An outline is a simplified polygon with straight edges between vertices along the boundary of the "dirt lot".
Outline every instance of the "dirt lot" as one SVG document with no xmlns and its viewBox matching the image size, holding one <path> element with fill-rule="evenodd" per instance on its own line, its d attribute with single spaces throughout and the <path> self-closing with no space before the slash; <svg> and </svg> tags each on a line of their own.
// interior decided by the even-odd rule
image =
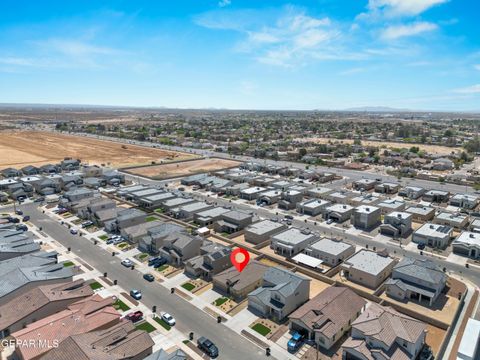
<svg viewBox="0 0 480 360">
<path fill-rule="evenodd" d="M 437 145 L 419 144 L 402 143 L 394 142 L 389 142 L 362 140 L 362 145 L 371 146 L 393 148 L 406 148 L 408 149 L 414 146 L 418 147 L 422 150 L 426 151 L 427 153 L 436 154 L 448 155 L 452 152 L 460 152 L 463 150 L 458 147 L 449 147 Z M 309 142 L 313 142 L 319 144 L 325 144 L 331 141 L 332 143 L 339 142 L 345 144 L 353 144 L 353 139 L 346 139 L 342 140 L 326 138 L 303 138 L 299 139 L 294 139 L 298 141 Z"/>
<path fill-rule="evenodd" d="M 431 325 L 427 325 L 427 329 L 426 342 L 431 348 L 434 355 L 437 355 L 446 333 L 446 331 Z"/>
<path fill-rule="evenodd" d="M 11 167 L 20 168 L 29 164 L 38 166 L 49 163 L 55 163 L 68 157 L 81 159 L 83 163 L 96 164 L 108 164 L 115 167 L 149 164 L 153 161 L 159 162 L 161 161 L 182 160 L 194 158 L 194 155 L 157 149 L 153 149 L 127 144 L 93 139 L 84 137 L 33 131 L 6 131 L 0 133 L 0 168 Z"/>
<path fill-rule="evenodd" d="M 186 176 L 201 173 L 215 171 L 240 165 L 240 162 L 231 160 L 216 158 L 209 158 L 207 159 L 202 159 L 190 161 L 143 167 L 129 170 L 129 172 L 133 174 L 148 177 L 159 180 L 169 178 Z"/>
</svg>

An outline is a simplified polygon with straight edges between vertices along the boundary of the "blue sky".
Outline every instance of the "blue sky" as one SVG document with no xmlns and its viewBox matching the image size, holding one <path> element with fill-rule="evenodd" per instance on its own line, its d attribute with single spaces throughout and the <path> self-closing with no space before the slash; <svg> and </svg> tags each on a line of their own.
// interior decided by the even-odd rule
<svg viewBox="0 0 480 360">
<path fill-rule="evenodd" d="M 273 109 L 340 109 L 362 106 L 388 106 L 402 108 L 434 110 L 480 110 L 480 27 L 478 23 L 480 4 L 477 0 L 325 0 L 297 1 L 261 0 L 89 1 L 42 1 L 2 0 L 0 4 L 0 103 L 53 103 L 194 108 Z"/>
</svg>

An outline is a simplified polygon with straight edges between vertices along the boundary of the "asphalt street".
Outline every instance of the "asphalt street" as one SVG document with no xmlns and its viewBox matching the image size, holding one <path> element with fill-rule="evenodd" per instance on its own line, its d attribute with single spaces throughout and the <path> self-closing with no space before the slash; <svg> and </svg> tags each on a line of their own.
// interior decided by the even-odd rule
<svg viewBox="0 0 480 360">
<path fill-rule="evenodd" d="M 121 265 L 118 257 L 112 257 L 112 254 L 95 245 L 90 241 L 81 237 L 71 235 L 66 227 L 41 212 L 35 204 L 26 204 L 18 207 L 31 217 L 31 222 L 38 227 L 42 227 L 44 232 L 66 247 L 70 247 L 73 253 L 103 273 L 107 272 L 109 279 L 118 280 L 118 284 L 127 291 L 134 288 L 140 290 L 143 295 L 142 301 L 147 307 L 157 306 L 157 312 L 164 311 L 171 313 L 177 320 L 177 329 L 186 335 L 193 331 L 196 340 L 199 336 L 204 336 L 210 339 L 218 346 L 220 354 L 219 358 L 236 360 L 255 359 L 262 359 L 266 357 L 264 351 L 233 331 L 223 324 L 217 324 L 216 320 L 177 295 L 171 294 L 169 290 L 157 283 L 149 283 L 143 280 L 141 273 L 136 270 L 128 269 Z"/>
</svg>

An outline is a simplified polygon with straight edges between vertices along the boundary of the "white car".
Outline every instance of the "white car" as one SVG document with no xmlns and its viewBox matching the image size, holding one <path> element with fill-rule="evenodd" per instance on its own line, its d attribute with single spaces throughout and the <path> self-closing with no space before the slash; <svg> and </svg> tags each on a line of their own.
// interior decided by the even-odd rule
<svg viewBox="0 0 480 360">
<path fill-rule="evenodd" d="M 121 261 L 121 264 L 126 267 L 130 267 L 134 264 L 133 263 L 130 259 L 125 259 Z"/>
<path fill-rule="evenodd" d="M 167 324 L 171 326 L 175 325 L 176 321 L 175 320 L 170 314 L 165 312 L 161 312 L 161 316 L 162 320 L 164 320 Z"/>
</svg>

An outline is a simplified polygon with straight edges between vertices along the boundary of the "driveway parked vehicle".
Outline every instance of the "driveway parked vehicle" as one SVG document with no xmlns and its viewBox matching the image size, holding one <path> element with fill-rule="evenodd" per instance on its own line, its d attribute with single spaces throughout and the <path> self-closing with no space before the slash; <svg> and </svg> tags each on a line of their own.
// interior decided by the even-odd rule
<svg viewBox="0 0 480 360">
<path fill-rule="evenodd" d="M 134 323 L 139 321 L 143 319 L 143 312 L 141 311 L 136 311 L 132 313 L 126 315 L 125 318 L 126 319 L 133 322 Z"/>
<path fill-rule="evenodd" d="M 168 325 L 173 326 L 174 326 L 176 322 L 175 320 L 170 314 L 165 312 L 161 312 L 161 317 Z"/>
<path fill-rule="evenodd" d="M 212 358 L 216 358 L 218 355 L 218 349 L 213 342 L 212 342 L 208 339 L 204 337 L 200 337 L 197 341 L 198 348 L 205 352 L 208 355 Z"/>
<path fill-rule="evenodd" d="M 304 336 L 298 332 L 295 332 L 290 339 L 287 344 L 288 351 L 293 353 L 297 351 L 301 346 L 304 340 Z"/>
<path fill-rule="evenodd" d="M 77 235 L 78 234 L 78 230 L 74 228 L 72 228 L 71 230 L 70 228 L 70 233 L 73 235 Z"/>
</svg>

